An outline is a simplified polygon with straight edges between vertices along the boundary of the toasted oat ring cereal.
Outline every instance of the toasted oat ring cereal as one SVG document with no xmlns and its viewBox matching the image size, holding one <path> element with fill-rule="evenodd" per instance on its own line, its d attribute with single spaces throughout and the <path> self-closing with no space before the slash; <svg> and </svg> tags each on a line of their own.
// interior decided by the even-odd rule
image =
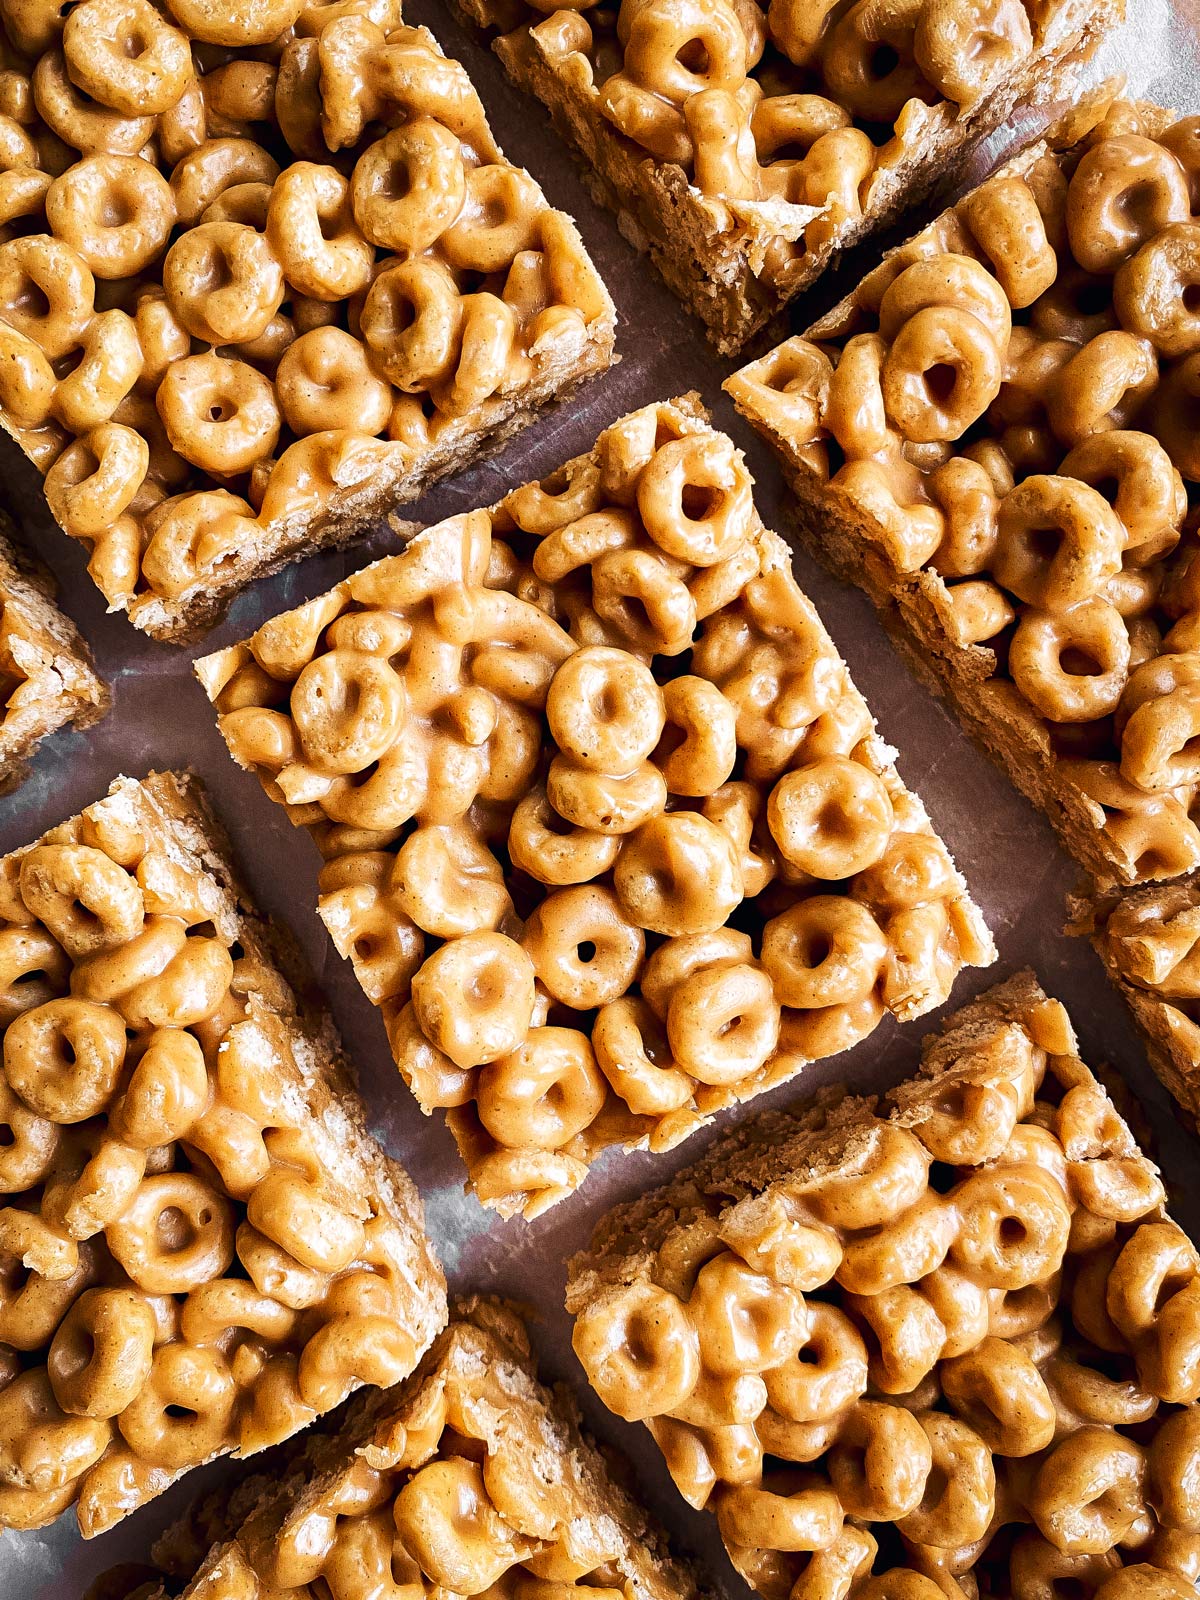
<svg viewBox="0 0 1200 1600">
<path fill-rule="evenodd" d="M 461 1068 L 496 1060 L 519 1048 L 528 1031 L 534 1004 L 534 972 L 538 969 L 527 953 L 503 934 L 480 931 L 443 945 L 427 961 L 413 979 L 413 1000 L 417 1021 L 432 1043 Z"/>
<path fill-rule="evenodd" d="M 552 737 L 560 750 L 584 766 L 610 773 L 629 773 L 656 749 L 665 721 L 663 697 L 649 670 L 624 651 L 594 647 L 575 652 L 558 671 L 547 693 L 546 714 Z"/>
<path fill-rule="evenodd" d="M 614 887 L 626 913 L 645 929 L 671 936 L 710 931 L 722 926 L 743 896 L 743 880 L 732 842 L 722 830 L 697 813 L 678 811 L 658 816 L 641 826 L 622 848 L 614 870 Z"/>
</svg>

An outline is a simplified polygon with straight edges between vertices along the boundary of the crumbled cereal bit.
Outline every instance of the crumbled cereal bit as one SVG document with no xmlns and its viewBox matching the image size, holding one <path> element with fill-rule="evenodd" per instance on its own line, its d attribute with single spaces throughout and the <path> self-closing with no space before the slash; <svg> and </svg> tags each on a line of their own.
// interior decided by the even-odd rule
<svg viewBox="0 0 1200 1600">
<path fill-rule="evenodd" d="M 612 1212 L 570 1267 L 567 1307 L 575 1316 L 574 1347 L 601 1399 L 620 1417 L 646 1423 L 687 1501 L 714 1512 L 733 1563 L 766 1600 L 962 1600 L 977 1593 L 1026 1600 L 1077 1593 L 1099 1600 L 1188 1600 L 1200 1569 L 1200 1512 L 1195 1471 L 1200 1425 L 1200 1254 L 1166 1212 L 1161 1180 L 1077 1051 L 1067 1015 L 1026 973 L 983 995 L 928 1041 L 920 1075 L 876 1103 L 830 1097 L 807 1112 L 752 1118 L 666 1188 Z"/>
<path fill-rule="evenodd" d="M 0 130 L 6 151 L 0 263 L 0 422 L 44 474 L 47 500 L 61 526 L 90 550 L 89 571 L 108 602 L 153 636 L 184 641 L 213 623 L 242 585 L 312 548 L 345 542 L 527 420 L 537 408 L 611 362 L 615 311 L 569 217 L 550 207 L 536 181 L 504 159 L 465 69 L 444 56 L 428 29 L 403 24 L 400 0 L 274 0 L 223 7 L 208 0 L 178 0 L 166 14 L 147 0 L 83 0 L 73 7 L 11 3 L 0 18 Z"/>
<path fill-rule="evenodd" d="M 1123 0 L 769 0 L 522 0 L 454 0 L 473 24 L 501 35 L 495 47 L 512 79 L 542 100 L 584 164 L 585 182 L 619 215 L 624 233 L 650 254 L 666 281 L 705 322 L 722 352 L 734 352 L 819 276 L 839 252 L 875 233 L 958 172 L 973 143 L 1030 103 L 1066 100 L 1078 64 L 1125 14 Z"/>
<path fill-rule="evenodd" d="M 702 1600 L 693 1569 L 670 1555 L 664 1533 L 615 1480 L 599 1451 L 580 1433 L 575 1409 L 563 1390 L 553 1394 L 537 1381 L 526 1332 L 516 1315 L 496 1301 L 461 1304 L 412 1377 L 399 1388 L 355 1405 L 330 1437 L 315 1429 L 284 1473 L 240 1483 L 231 1497 L 210 1497 L 154 1548 L 168 1592 L 193 1600 L 318 1600 L 390 1595 L 501 1595 L 527 1600 Z"/>
<path fill-rule="evenodd" d="M 1125 999 L 1146 1042 L 1151 1065 L 1193 1124 L 1200 1123 L 1200 972 L 1197 945 L 1200 940 L 1200 876 L 1194 875 L 1175 883 L 1135 888 L 1120 892 L 1095 888 L 1070 897 L 1068 933 L 1088 935 L 1114 985 Z"/>
<path fill-rule="evenodd" d="M 445 1108 L 478 1197 L 501 1211 L 535 1214 L 573 1190 L 606 1145 L 669 1149 L 715 1113 L 866 1037 L 886 1012 L 909 1019 L 943 1002 L 960 968 L 992 960 L 991 938 L 918 798 L 904 787 L 838 652 L 792 576 L 789 551 L 758 519 L 743 457 L 688 399 L 647 407 L 605 430 L 594 451 L 488 509 L 453 518 L 197 667 L 230 750 L 322 849 L 320 915 L 369 998 L 382 1009 L 396 1063 L 424 1109 Z"/>
<path fill-rule="evenodd" d="M 11 535 L 15 532 L 6 514 L 0 509 L 0 794 L 17 786 L 24 778 L 31 756 L 42 739 L 66 725 L 86 729 L 104 716 L 110 705 L 109 687 L 97 674 L 90 650 L 72 621 L 56 606 L 54 579 Z"/>
<path fill-rule="evenodd" d="M 3 1069 L 0 1083 L 0 1449 L 0 1528 L 39 1528 L 74 1504 L 85 1537 L 104 1531 L 194 1466 L 224 1453 L 252 1454 L 291 1435 L 363 1384 L 388 1385 L 408 1375 L 446 1319 L 444 1279 L 422 1231 L 420 1200 L 405 1173 L 370 1141 L 331 1023 L 300 1005 L 274 958 L 283 937 L 258 917 L 235 881 L 221 837 L 191 779 L 160 773 L 142 783 L 119 778 L 105 798 L 0 863 Z"/>
<path fill-rule="evenodd" d="M 780 450 L 800 500 L 802 531 L 820 557 L 868 590 L 916 671 L 949 697 L 970 730 L 1059 828 L 1067 847 L 1105 883 L 1171 878 L 1200 866 L 1200 630 L 1195 498 L 1200 469 L 1194 413 L 1200 386 L 1200 316 L 1191 304 L 1200 258 L 1200 120 L 1120 101 L 1091 108 L 1092 127 L 1063 152 L 1040 146 L 1017 159 L 889 258 L 824 320 L 732 377 L 726 385 L 744 415 Z"/>
</svg>

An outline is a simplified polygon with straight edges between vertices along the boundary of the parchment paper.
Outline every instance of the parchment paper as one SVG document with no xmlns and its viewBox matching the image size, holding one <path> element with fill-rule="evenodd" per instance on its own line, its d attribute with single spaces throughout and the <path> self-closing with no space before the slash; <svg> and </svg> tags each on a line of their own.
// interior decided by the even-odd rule
<svg viewBox="0 0 1200 1600">
<path fill-rule="evenodd" d="M 595 1220 L 611 1203 L 644 1190 L 698 1154 L 713 1128 L 662 1158 L 611 1152 L 576 1195 L 533 1224 L 498 1221 L 462 1192 L 463 1168 L 443 1123 L 422 1116 L 390 1059 L 382 1023 L 327 940 L 314 912 L 318 858 L 315 848 L 228 758 L 190 664 L 193 656 L 245 636 L 267 617 L 323 591 L 345 574 L 399 545 L 386 529 L 344 555 L 311 559 L 248 591 L 202 646 L 182 651 L 146 640 L 120 616 L 106 616 L 79 549 L 51 524 L 28 465 L 10 447 L 0 454 L 0 481 L 38 549 L 59 577 L 64 607 L 79 621 L 115 691 L 114 710 L 97 729 L 48 739 L 25 786 L 0 802 L 0 853 L 20 845 L 103 794 L 114 776 L 189 764 L 201 774 L 233 839 L 260 905 L 291 923 L 324 985 L 382 1142 L 404 1162 L 423 1194 L 429 1230 L 456 1291 L 493 1291 L 532 1304 L 543 1373 L 573 1384 L 596 1435 L 625 1449 L 635 1464 L 644 1496 L 687 1550 L 702 1557 L 716 1587 L 741 1600 L 750 1594 L 724 1558 L 713 1519 L 690 1510 L 675 1492 L 646 1430 L 620 1423 L 596 1403 L 572 1354 L 562 1301 L 566 1258 L 587 1241 Z M 998 967 L 961 977 L 949 1009 L 1025 963 L 1069 1006 L 1087 1060 L 1117 1066 L 1147 1109 L 1177 1214 L 1195 1234 L 1200 1216 L 1200 1146 L 1180 1125 L 1089 945 L 1062 936 L 1064 897 L 1079 875 L 1042 820 L 972 746 L 942 707 L 907 675 L 861 594 L 840 586 L 800 554 L 796 567 L 898 756 L 904 779 L 921 794 L 989 920 L 1001 953 Z M 696 324 L 621 238 L 611 215 L 595 207 L 537 105 L 510 88 L 494 58 L 455 24 L 441 0 L 412 0 L 405 15 L 427 24 L 471 72 L 508 156 L 538 177 L 552 201 L 574 215 L 620 310 L 620 365 L 510 443 L 501 454 L 401 513 L 425 522 L 485 503 L 591 446 L 601 428 L 632 408 L 694 387 L 748 454 L 764 521 L 775 526 L 783 486 L 773 461 L 720 392 L 730 366 L 714 355 Z M 82 1542 L 71 1511 L 42 1533 L 0 1534 L 0 1600 L 74 1600 L 100 1572 L 122 1560 L 145 1560 L 154 1537 L 198 1490 L 219 1482 L 227 1463 L 199 1471 L 98 1541 Z M 1200 110 L 1200 0 L 1129 0 L 1130 22 L 1101 48 L 1088 77 L 1124 71 L 1131 89 L 1185 112 Z M 818 1065 L 754 1105 L 789 1104 L 830 1080 L 881 1089 L 909 1071 L 932 1018 L 900 1030 L 888 1019 L 857 1050 Z M 826 284 L 794 314 L 802 328 L 834 295 Z"/>
</svg>

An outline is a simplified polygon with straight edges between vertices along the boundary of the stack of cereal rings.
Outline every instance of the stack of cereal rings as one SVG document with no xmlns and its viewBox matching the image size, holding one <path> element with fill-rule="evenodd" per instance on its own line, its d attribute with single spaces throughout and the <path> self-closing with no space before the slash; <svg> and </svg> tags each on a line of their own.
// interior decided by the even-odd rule
<svg viewBox="0 0 1200 1600">
<path fill-rule="evenodd" d="M 598 1151 L 615 1141 L 667 1149 L 712 1114 L 867 1036 L 886 1012 L 912 1018 L 943 1000 L 961 966 L 985 960 L 991 945 L 945 848 L 891 765 L 865 704 L 791 573 L 789 552 L 757 521 L 747 469 L 731 442 L 681 404 L 663 404 L 628 416 L 553 480 L 517 489 L 495 508 L 452 520 L 198 667 L 232 754 L 314 835 L 325 857 L 320 914 L 387 1022 L 394 1058 L 424 1108 L 445 1108 L 481 1200 L 533 1213 L 573 1190 Z"/>
<path fill-rule="evenodd" d="M 398 0 L 319 4 L 282 0 L 233 11 L 198 0 L 179 0 L 168 16 L 146 0 L 83 0 L 66 15 L 43 0 L 4 0 L 0 19 L 0 418 L 46 476 L 46 494 L 59 523 L 90 550 L 90 571 L 110 604 L 165 632 L 167 608 L 301 547 L 302 533 L 330 514 L 360 514 L 388 488 L 409 498 L 490 430 L 589 366 L 588 350 L 611 346 L 611 306 L 569 219 L 549 207 L 535 182 L 502 157 L 465 70 L 444 56 L 427 30 L 403 25 Z"/>
</svg>

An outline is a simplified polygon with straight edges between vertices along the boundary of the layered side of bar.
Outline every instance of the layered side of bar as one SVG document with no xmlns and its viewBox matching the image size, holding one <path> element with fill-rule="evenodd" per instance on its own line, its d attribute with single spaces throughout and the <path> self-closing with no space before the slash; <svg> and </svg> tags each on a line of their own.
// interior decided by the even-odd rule
<svg viewBox="0 0 1200 1600">
<path fill-rule="evenodd" d="M 1153 1068 L 1193 1123 L 1200 1115 L 1200 983 L 1197 979 L 1195 947 L 1200 936 L 1200 881 L 1193 875 L 1176 883 L 1135 888 L 1120 893 L 1093 888 L 1070 897 L 1068 932 L 1089 937 L 1111 979 L 1128 1006 L 1144 1038 Z"/>
<path fill-rule="evenodd" d="M 521 0 L 456 0 L 471 22 L 499 36 L 495 47 L 511 77 L 541 100 L 582 161 L 585 180 L 688 306 L 704 320 L 722 352 L 736 352 L 845 250 L 883 228 L 953 175 L 978 140 L 1030 103 L 1066 99 L 1078 62 L 1124 17 L 1122 0 L 1054 0 L 1039 5 L 1007 0 L 982 8 L 957 0 L 883 8 L 874 0 L 845 5 L 780 0 L 680 5 L 675 0 L 555 6 Z"/>
</svg>

